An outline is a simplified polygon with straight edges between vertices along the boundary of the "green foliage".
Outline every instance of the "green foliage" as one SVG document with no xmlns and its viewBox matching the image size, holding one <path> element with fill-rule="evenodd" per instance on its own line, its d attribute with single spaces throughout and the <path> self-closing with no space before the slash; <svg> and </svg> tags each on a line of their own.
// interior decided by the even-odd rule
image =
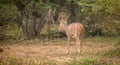
<svg viewBox="0 0 120 65">
<path fill-rule="evenodd" d="M 6 24 L 8 25 L 4 27 L 6 28 L 1 28 L 0 30 L 1 38 L 0 36 L 1 41 L 0 39 L 1 42 L 4 41 L 2 42 L 7 41 L 19 40 L 22 39 L 24 37 L 22 31 L 22 29 L 17 26 L 16 22 L 12 23 Z"/>
<path fill-rule="evenodd" d="M 87 21 L 85 20 L 84 24 L 88 35 L 94 34 L 95 36 L 94 32 L 97 33 L 99 33 L 94 31 L 99 31 L 100 28 L 102 33 L 102 34 L 109 35 L 115 34 L 119 34 L 118 30 L 116 29 L 120 29 L 118 25 L 119 23 L 119 18 L 117 18 L 119 14 L 120 8 L 120 4 L 117 2 L 120 2 L 119 0 L 114 1 L 112 0 L 79 0 L 81 1 L 76 0 L 76 2 L 81 8 L 82 6 L 81 11 L 86 17 L 86 14 L 91 13 L 90 18 L 91 19 L 87 19 Z"/>
<path fill-rule="evenodd" d="M 52 15 L 56 21 L 58 17 L 59 17 L 58 13 L 63 13 L 59 11 L 63 9 L 62 8 L 70 11 L 71 14 L 70 15 L 69 19 L 72 21 L 77 21 L 81 23 L 85 26 L 85 30 L 86 34 L 91 35 L 98 35 L 99 31 L 104 35 L 120 35 L 120 25 L 119 21 L 120 21 L 119 17 L 120 13 L 120 0 L 89 0 L 69 0 L 63 1 L 57 0 L 59 1 L 53 0 L 32 0 L 35 1 L 37 14 L 39 17 L 43 11 L 43 9 L 48 9 L 50 13 L 50 11 L 52 11 Z M 15 23 L 13 22 L 21 23 L 19 16 L 20 12 L 18 10 L 15 4 L 20 2 L 23 6 L 23 11 L 25 11 L 28 17 L 29 14 L 28 13 L 29 5 L 30 1 L 28 0 L 0 0 L 0 30 L 1 32 L 1 29 L 6 28 L 6 29 L 8 28 L 4 26 L 8 26 L 7 24 L 11 22 L 13 24 Z M 52 36 L 53 35 L 55 34 L 51 34 L 56 31 L 53 31 L 49 30 L 46 32 Z M 66 14 L 64 13 L 60 15 L 61 16 L 65 17 Z M 45 16 L 46 18 L 50 18 L 50 16 Z M 88 18 L 88 14 L 90 13 L 90 15 Z M 16 30 L 14 29 L 15 31 L 12 32 L 16 32 Z M 56 23 L 55 25 L 57 25 Z M 18 33 L 14 33 L 16 34 Z M 2 26 L 4 27 L 1 27 Z M 6 33 L 5 34 L 6 36 Z"/>
<path fill-rule="evenodd" d="M 68 4 L 69 3 L 70 3 L 74 1 L 75 0 L 66 0 Z"/>
<path fill-rule="evenodd" d="M 77 4 L 84 6 L 92 7 L 91 10 L 96 13 L 103 13 L 104 12 L 112 14 L 119 14 L 120 8 L 120 3 L 119 5 L 120 0 L 114 0 L 116 1 L 110 0 L 79 0 L 81 1 L 76 1 Z"/>
<path fill-rule="evenodd" d="M 6 24 L 17 20 L 17 17 L 18 13 L 16 7 L 12 4 L 8 4 L 4 5 L 1 5 L 0 12 L 0 21 L 1 19 L 0 23 L 3 25 L 7 25 Z"/>
</svg>

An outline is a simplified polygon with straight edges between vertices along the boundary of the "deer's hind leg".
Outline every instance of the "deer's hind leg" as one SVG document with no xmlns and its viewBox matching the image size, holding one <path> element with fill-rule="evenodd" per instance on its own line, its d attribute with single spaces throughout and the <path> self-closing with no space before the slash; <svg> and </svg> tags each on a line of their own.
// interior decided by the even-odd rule
<svg viewBox="0 0 120 65">
<path fill-rule="evenodd" d="M 76 42 L 77 52 L 80 53 L 80 38 L 78 37 L 76 37 Z"/>
<path fill-rule="evenodd" d="M 82 37 L 76 37 L 76 45 L 78 54 L 81 54 L 82 50 Z"/>
<path fill-rule="evenodd" d="M 81 35 L 79 39 L 80 41 L 80 46 L 79 44 L 80 52 L 81 54 L 82 52 L 82 47 L 83 35 Z"/>
<path fill-rule="evenodd" d="M 67 51 L 68 55 L 70 52 L 70 48 L 71 40 L 71 36 L 68 36 L 68 53 Z"/>
</svg>

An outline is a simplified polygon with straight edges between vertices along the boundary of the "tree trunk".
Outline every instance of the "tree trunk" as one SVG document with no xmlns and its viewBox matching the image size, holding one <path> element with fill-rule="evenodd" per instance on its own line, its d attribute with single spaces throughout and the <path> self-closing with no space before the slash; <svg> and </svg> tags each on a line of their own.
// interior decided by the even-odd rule
<svg viewBox="0 0 120 65">
<path fill-rule="evenodd" d="M 29 23 L 28 26 L 28 39 L 35 39 L 36 35 L 36 18 L 35 15 L 36 17 L 35 12 L 36 12 L 35 9 L 35 2 L 33 2 L 31 1 L 29 9 L 28 18 Z"/>
<path fill-rule="evenodd" d="M 41 31 L 47 21 L 46 20 L 46 15 L 47 13 L 45 9 L 42 14 L 41 12 L 41 16 L 40 21 L 39 23 L 36 31 L 38 31 L 36 33 L 37 35 L 40 34 Z"/>
<path fill-rule="evenodd" d="M 43 9 L 43 12 L 41 14 L 41 18 L 39 19 L 41 19 L 39 24 L 37 25 L 39 26 L 36 26 L 37 22 L 36 24 L 36 6 L 34 1 L 31 1 L 27 4 L 25 5 L 21 3 L 21 0 L 20 2 L 16 2 L 15 4 L 18 9 L 19 13 L 20 11 L 20 16 L 22 20 L 22 27 L 24 35 L 28 38 L 26 39 L 35 39 L 35 38 L 41 31 L 47 21 L 47 17 L 49 17 L 48 14 L 48 9 L 47 8 Z M 25 7 L 27 5 L 28 6 L 28 10 L 26 12 Z"/>
<path fill-rule="evenodd" d="M 22 22 L 22 27 L 23 33 L 27 38 L 28 36 L 28 27 L 27 14 L 25 10 L 24 11 L 25 6 L 24 3 L 23 5 L 21 1 L 16 1 L 15 4 L 19 12 L 19 15 L 20 19 L 23 19 L 19 21 Z"/>
<path fill-rule="evenodd" d="M 36 22 L 35 11 L 36 13 L 35 9 L 36 5 L 35 7 L 35 2 L 31 1 L 29 1 L 31 2 L 25 5 L 21 3 L 23 2 L 20 1 L 18 2 L 15 3 L 15 4 L 18 9 L 19 13 L 20 11 L 20 16 L 22 20 L 22 24 L 23 34 L 29 39 L 34 39 L 36 35 L 35 33 L 36 31 Z M 29 7 L 28 11 L 24 10 L 26 5 L 28 5 L 28 9 Z"/>
<path fill-rule="evenodd" d="M 22 25 L 23 33 L 27 38 L 28 36 L 28 23 L 27 19 L 25 15 L 25 13 L 23 13 L 22 18 Z"/>
</svg>

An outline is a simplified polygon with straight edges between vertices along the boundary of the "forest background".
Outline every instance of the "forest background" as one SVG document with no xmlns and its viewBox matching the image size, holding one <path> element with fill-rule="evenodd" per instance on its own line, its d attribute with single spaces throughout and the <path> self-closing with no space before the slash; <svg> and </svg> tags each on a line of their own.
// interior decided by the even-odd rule
<svg viewBox="0 0 120 65">
<path fill-rule="evenodd" d="M 0 65 L 120 65 L 120 13 L 120 0 L 0 0 Z M 68 19 L 68 24 L 75 22 L 78 22 L 84 25 L 85 29 L 85 31 L 83 41 L 83 52 L 82 52 L 80 57 L 77 57 L 76 48 L 75 44 L 72 45 L 71 54 L 69 55 L 66 54 L 67 46 L 67 38 L 64 32 L 59 32 L 58 29 L 59 25 L 58 18 L 62 16 L 64 17 L 68 16 L 69 13 L 71 15 Z M 74 43 L 74 38 L 72 40 L 73 42 L 70 43 Z"/>
</svg>

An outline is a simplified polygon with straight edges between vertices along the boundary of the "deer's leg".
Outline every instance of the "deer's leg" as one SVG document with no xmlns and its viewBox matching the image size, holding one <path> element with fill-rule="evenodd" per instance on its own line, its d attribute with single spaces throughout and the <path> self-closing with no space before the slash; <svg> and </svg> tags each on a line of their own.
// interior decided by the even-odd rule
<svg viewBox="0 0 120 65">
<path fill-rule="evenodd" d="M 80 50 L 80 54 L 82 51 L 82 40 L 80 38 L 80 48 L 79 46 Z"/>
<path fill-rule="evenodd" d="M 81 36 L 80 39 L 80 54 L 82 51 L 82 42 L 83 36 Z"/>
<path fill-rule="evenodd" d="M 68 36 L 68 55 L 70 52 L 70 48 L 71 38 L 72 37 Z"/>
<path fill-rule="evenodd" d="M 78 53 L 80 53 L 80 41 L 79 37 L 76 37 L 76 45 Z"/>
<path fill-rule="evenodd" d="M 77 44 L 79 45 L 77 45 L 78 47 L 78 51 L 79 55 L 81 52 L 81 48 L 79 47 L 81 47 L 80 43 L 81 45 L 80 41 L 80 39 Z"/>
<path fill-rule="evenodd" d="M 80 37 L 81 38 L 77 37 L 76 39 L 76 43 L 78 54 L 81 54 L 82 50 L 82 38 Z"/>
</svg>

